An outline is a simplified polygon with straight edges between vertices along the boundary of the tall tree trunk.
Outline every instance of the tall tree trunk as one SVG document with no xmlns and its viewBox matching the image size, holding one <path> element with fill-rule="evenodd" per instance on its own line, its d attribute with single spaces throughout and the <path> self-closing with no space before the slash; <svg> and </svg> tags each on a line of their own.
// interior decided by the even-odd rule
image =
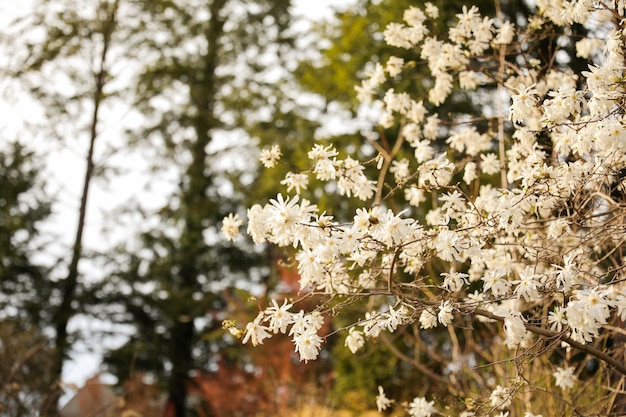
<svg viewBox="0 0 626 417">
<path fill-rule="evenodd" d="M 202 254 L 205 245 L 203 232 L 206 215 L 210 212 L 208 207 L 212 203 L 207 201 L 207 191 L 212 185 L 212 179 L 206 173 L 207 148 L 212 138 L 212 131 L 216 126 L 214 113 L 215 73 L 219 59 L 219 38 L 223 33 L 224 19 L 219 15 L 226 4 L 226 0 L 213 0 L 210 9 L 210 20 L 206 34 L 208 48 L 203 60 L 203 70 L 200 74 L 190 77 L 190 86 L 191 101 L 197 109 L 197 115 L 193 121 L 196 138 L 190 149 L 192 159 L 185 174 L 187 180 L 182 193 L 182 197 L 186 211 L 184 228 L 181 238 L 181 259 L 184 263 L 180 266 L 181 292 L 190 296 L 197 285 L 197 278 L 200 273 L 197 260 Z M 169 384 L 169 396 L 177 417 L 186 416 L 187 389 L 192 385 L 189 376 L 193 368 L 193 358 L 192 351 L 196 336 L 193 320 L 197 312 L 187 311 L 184 304 L 173 324 L 172 333 L 172 372 Z"/>
<path fill-rule="evenodd" d="M 114 30 L 119 0 L 115 1 L 107 10 L 108 14 L 102 24 L 103 43 L 98 65 L 98 70 L 95 76 L 93 95 L 93 111 L 91 117 L 89 136 L 89 145 L 86 157 L 86 166 L 78 216 L 76 233 L 72 249 L 72 254 L 66 278 L 59 283 L 61 294 L 61 303 L 53 314 L 53 324 L 55 328 L 55 351 L 53 367 L 53 375 L 57 382 L 61 382 L 65 360 L 70 346 L 68 330 L 68 324 L 70 320 L 76 313 L 76 297 L 79 284 L 79 274 L 78 265 L 83 255 L 83 238 L 90 187 L 94 174 L 94 154 L 95 146 L 98 135 L 98 127 L 101 105 L 104 98 L 103 90 L 106 83 L 106 64 L 112 34 Z M 61 389 L 55 389 L 55 393 L 41 414 L 49 416 L 58 415 L 58 401 L 61 393 Z"/>
</svg>

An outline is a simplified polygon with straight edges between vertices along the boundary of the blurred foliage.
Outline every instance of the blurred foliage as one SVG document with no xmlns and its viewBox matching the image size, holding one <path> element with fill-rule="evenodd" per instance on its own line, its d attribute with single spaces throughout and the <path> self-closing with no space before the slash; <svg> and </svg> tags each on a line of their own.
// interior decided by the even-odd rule
<svg viewBox="0 0 626 417">
<path fill-rule="evenodd" d="M 41 223 L 51 214 L 51 200 L 41 191 L 44 184 L 40 173 L 39 162 L 34 153 L 18 142 L 13 142 L 0 151 L 0 314 L 16 318 L 30 325 L 37 326 L 49 323 L 50 317 L 47 308 L 53 288 L 47 281 L 48 270 L 35 259 L 43 244 L 40 228 Z"/>
<path fill-rule="evenodd" d="M 48 269 L 37 258 L 45 243 L 41 235 L 40 226 L 51 214 L 51 199 L 41 190 L 44 184 L 40 172 L 39 161 L 33 152 L 18 142 L 8 142 L 0 151 L 0 385 L 0 415 L 14 416 L 31 415 L 49 400 L 49 395 L 57 390 L 56 384 L 51 365 L 52 352 L 42 331 L 50 321 L 50 299 L 55 288 L 47 281 Z"/>
<path fill-rule="evenodd" d="M 177 416 L 194 414 L 187 406 L 186 383 L 193 370 L 223 370 L 233 339 L 221 331 L 221 320 L 228 318 L 228 287 L 261 285 L 268 271 L 262 253 L 249 246 L 228 244 L 220 235 L 221 219 L 227 214 L 238 209 L 244 193 L 233 181 L 247 172 L 248 166 L 236 166 L 253 148 L 244 129 L 255 123 L 255 112 L 262 111 L 273 88 L 267 74 L 280 60 L 281 50 L 290 43 L 284 32 L 289 23 L 289 0 L 271 0 L 254 2 L 214 0 L 210 1 L 138 1 L 138 13 L 129 42 L 133 53 L 143 56 L 134 94 L 134 106 L 144 117 L 144 124 L 130 132 L 131 141 L 139 147 L 149 146 L 158 157 L 154 160 L 155 170 L 174 165 L 179 182 L 168 203 L 159 210 L 155 226 L 146 227 L 133 243 L 120 248 L 115 271 L 102 289 L 110 306 L 118 305 L 117 319 L 137 329 L 124 345 L 107 355 L 106 361 L 112 371 L 122 379 L 137 371 L 150 372 L 162 382 Z M 206 413 L 218 413 L 214 404 L 205 403 Z M 245 361 L 237 360 L 233 373 L 245 368 Z"/>
<path fill-rule="evenodd" d="M 55 378 L 51 368 L 52 351 L 47 343 L 47 339 L 41 333 L 38 328 L 25 322 L 12 319 L 0 320 L 0 416 L 23 416 L 38 415 L 38 410 L 46 406 L 55 390 Z"/>
<path fill-rule="evenodd" d="M 41 330 L 53 331 L 55 354 L 52 358 L 53 380 L 58 383 L 62 379 L 64 363 L 75 340 L 75 334 L 71 334 L 68 323 L 85 308 L 85 283 L 78 264 L 86 258 L 83 248 L 83 240 L 91 181 L 104 169 L 97 169 L 95 159 L 95 146 L 100 133 L 105 101 L 114 95 L 109 89 L 112 35 L 115 30 L 119 1 L 92 1 L 79 6 L 60 0 L 55 3 L 41 1 L 33 5 L 33 14 L 15 20 L 5 30 L 1 39 L 9 57 L 2 69 L 3 75 L 8 75 L 30 94 L 34 101 L 33 107 L 43 112 L 45 119 L 33 122 L 31 134 L 59 140 L 56 145 L 65 149 L 78 146 L 84 153 L 85 172 L 81 189 L 73 190 L 77 199 L 75 234 L 68 247 L 58 248 L 65 252 L 60 257 L 49 262 L 52 266 L 46 275 L 41 276 L 34 292 L 20 294 L 45 311 L 48 317 Z M 41 413 L 45 415 L 57 415 L 57 397 L 51 399 Z"/>
</svg>

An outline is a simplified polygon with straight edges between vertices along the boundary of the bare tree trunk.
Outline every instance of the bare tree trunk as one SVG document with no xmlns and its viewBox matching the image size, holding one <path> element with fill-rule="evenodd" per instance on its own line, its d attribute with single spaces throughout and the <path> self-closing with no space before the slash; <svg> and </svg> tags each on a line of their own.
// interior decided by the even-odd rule
<svg viewBox="0 0 626 417">
<path fill-rule="evenodd" d="M 201 208 L 206 206 L 207 189 L 212 186 L 212 179 L 206 176 L 207 148 L 212 139 L 212 131 L 215 127 L 214 98 L 216 90 L 215 73 L 219 59 L 219 38 L 223 33 L 224 19 L 219 15 L 226 4 L 226 0 L 216 0 L 211 3 L 210 11 L 211 15 L 205 36 L 209 47 L 203 58 L 203 66 L 201 75 L 190 83 L 191 101 L 199 111 L 192 124 L 196 134 L 196 141 L 191 147 L 192 160 L 185 174 L 188 184 L 182 193 L 183 203 L 187 208 L 185 224 L 181 238 L 183 263 L 180 269 L 182 289 L 191 293 L 196 286 L 198 275 L 202 272 L 195 266 L 204 246 L 203 224 L 206 214 Z M 196 313 L 188 311 L 181 311 L 172 328 L 172 372 L 168 386 L 169 396 L 177 417 L 186 417 L 187 390 L 190 385 L 189 374 L 193 367 L 193 357 L 192 352 L 196 336 L 193 320 Z"/>
<path fill-rule="evenodd" d="M 104 89 L 107 74 L 106 63 L 112 34 L 114 30 L 119 0 L 115 0 L 113 4 L 107 8 L 108 14 L 102 24 L 103 45 L 99 60 L 98 70 L 95 76 L 95 81 L 93 93 L 93 110 L 91 118 L 89 137 L 89 146 L 86 158 L 86 169 L 83 182 L 76 233 L 72 249 L 72 255 L 68 270 L 67 277 L 59 283 L 61 294 L 61 302 L 53 316 L 53 324 L 55 328 L 55 353 L 53 367 L 53 374 L 57 382 L 61 382 L 64 364 L 70 345 L 68 330 L 68 323 L 75 314 L 77 309 L 75 305 L 80 276 L 78 268 L 79 262 L 83 256 L 83 238 L 90 187 L 94 174 L 94 151 L 98 133 L 98 127 L 101 105 L 104 98 Z M 61 390 L 59 385 L 50 400 L 46 409 L 42 410 L 42 414 L 48 416 L 58 416 L 58 400 L 61 394 Z"/>
</svg>

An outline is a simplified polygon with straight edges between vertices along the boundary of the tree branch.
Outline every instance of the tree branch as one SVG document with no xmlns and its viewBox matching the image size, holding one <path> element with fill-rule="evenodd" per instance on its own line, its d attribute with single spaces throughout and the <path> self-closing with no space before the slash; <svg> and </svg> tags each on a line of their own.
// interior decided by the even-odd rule
<svg viewBox="0 0 626 417">
<path fill-rule="evenodd" d="M 558 339 L 581 351 L 589 354 L 606 363 L 611 366 L 617 371 L 623 375 L 626 375 L 626 365 L 598 349 L 590 345 L 583 344 L 574 340 L 567 336 L 562 332 L 557 332 L 524 323 L 526 329 L 531 332 L 548 338 Z M 504 318 L 496 315 L 494 313 L 481 309 L 467 310 L 467 312 L 473 314 L 489 318 L 500 322 L 504 322 Z"/>
</svg>

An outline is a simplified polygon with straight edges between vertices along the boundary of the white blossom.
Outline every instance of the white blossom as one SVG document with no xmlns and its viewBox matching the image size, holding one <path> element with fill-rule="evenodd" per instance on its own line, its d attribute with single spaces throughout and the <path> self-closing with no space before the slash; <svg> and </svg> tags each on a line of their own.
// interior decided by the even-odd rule
<svg viewBox="0 0 626 417">
<path fill-rule="evenodd" d="M 311 329 L 295 335 L 293 339 L 295 346 L 295 351 L 300 354 L 300 360 L 306 362 L 309 360 L 313 360 L 317 358 L 321 349 L 322 339 L 315 331 Z"/>
<path fill-rule="evenodd" d="M 402 72 L 402 68 L 404 64 L 404 60 L 402 58 L 393 56 L 388 59 L 388 60 L 385 67 L 386 72 L 392 77 L 394 77 Z"/>
<path fill-rule="evenodd" d="M 379 412 L 381 412 L 387 409 L 393 402 L 393 401 L 387 398 L 386 395 L 382 386 L 378 386 L 378 394 L 376 397 L 376 405 Z"/>
<path fill-rule="evenodd" d="M 567 325 L 567 321 L 565 317 L 565 312 L 563 308 L 559 306 L 555 306 L 554 310 L 549 313 L 548 318 L 548 322 L 550 325 L 550 329 L 553 331 L 561 332 L 563 328 L 563 325 Z"/>
<path fill-rule="evenodd" d="M 510 22 L 506 20 L 497 31 L 497 35 L 493 41 L 494 44 L 499 45 L 505 45 L 509 44 L 513 41 L 515 34 L 515 29 L 514 25 Z"/>
<path fill-rule="evenodd" d="M 598 51 L 602 44 L 602 40 L 600 39 L 584 38 L 576 42 L 576 56 L 581 58 L 588 59 L 592 54 L 594 52 Z"/>
<path fill-rule="evenodd" d="M 367 300 L 365 319 L 351 323 L 343 345 L 354 353 L 383 331 L 408 333 L 401 326 L 419 325 L 426 344 L 434 328 L 452 325 L 457 312 L 461 329 L 473 319 L 503 330 L 484 343 L 486 350 L 503 343 L 513 355 L 540 355 L 544 352 L 529 348 L 535 340 L 540 347 L 547 331 L 579 342 L 602 346 L 608 327 L 618 317 L 626 321 L 626 297 L 623 283 L 624 201 L 626 154 L 626 122 L 622 109 L 624 98 L 624 33 L 610 28 L 616 16 L 623 13 L 624 1 L 604 3 L 537 0 L 538 13 L 525 23 L 481 15 L 477 6 L 467 6 L 446 26 L 433 22 L 440 10 L 430 3 L 407 9 L 401 22 L 387 25 L 381 37 L 392 47 L 408 49 L 417 61 L 405 61 L 402 50 L 384 62 L 369 64 L 364 80 L 356 88 L 359 101 L 379 100 L 377 133 L 365 132 L 371 144 L 347 148 L 344 159 L 333 145 L 316 143 L 301 174 L 290 173 L 280 182 L 297 195 L 308 187 L 308 172 L 328 184 L 315 198 L 341 199 L 335 207 L 351 207 L 348 198 L 362 199 L 362 205 L 350 212 L 322 213 L 309 201 L 280 194 L 263 206 L 257 204 L 248 210 L 248 233 L 254 242 L 290 247 L 303 292 L 313 291 L 323 299 L 316 310 L 339 314 L 345 305 Z M 257 346 L 273 333 L 289 334 L 302 361 L 316 359 L 323 343 L 321 313 L 291 312 L 292 304 L 274 302 L 241 332 L 228 330 Z M 559 30 L 558 47 L 576 42 L 577 57 L 590 60 L 586 71 L 569 68 L 566 57 L 547 62 L 530 44 L 542 36 L 545 26 Z M 523 380 L 487 377 L 482 381 L 495 389 L 483 393 L 480 401 L 505 417 Z M 532 383 L 552 373 L 558 388 L 569 389 L 577 382 L 573 366 L 524 375 Z M 437 415 L 434 402 L 418 396 L 409 403 L 401 403 L 412 417 Z M 463 94 L 470 94 L 482 113 L 438 109 L 446 100 L 454 105 Z M 235 239 L 243 222 L 232 214 L 221 223 L 227 239 Z M 593 39 L 572 39 L 568 28 L 575 23 L 590 28 Z M 264 165 L 273 167 L 281 156 L 279 147 L 260 151 Z M 390 407 L 392 403 L 380 386 L 375 402 L 380 412 Z M 414 79 L 423 93 L 403 91 L 398 87 Z M 444 368 L 452 376 L 461 361 L 472 361 L 471 354 Z M 539 417 L 528 406 L 514 409 L 525 410 L 525 417 Z M 415 63 L 430 74 L 417 77 Z M 471 416 L 477 410 L 469 406 L 461 415 Z M 360 152 L 369 155 L 363 162 L 356 159 Z M 506 54 L 506 62 L 497 59 L 499 53 Z"/>
<path fill-rule="evenodd" d="M 440 274 L 445 278 L 441 286 L 443 289 L 449 292 L 456 292 L 461 290 L 468 282 L 468 275 L 464 273 L 455 272 L 445 273 Z"/>
<path fill-rule="evenodd" d="M 497 155 L 492 153 L 489 153 L 480 155 L 481 160 L 480 167 L 481 171 L 486 174 L 491 175 L 495 174 L 500 172 L 501 167 L 500 162 Z"/>
<path fill-rule="evenodd" d="M 345 342 L 345 346 L 348 347 L 353 354 L 355 353 L 363 347 L 365 343 L 364 338 L 362 332 L 357 330 L 353 327 L 349 331 L 348 337 L 347 335 Z"/>
<path fill-rule="evenodd" d="M 421 329 L 428 329 L 432 328 L 437 327 L 438 323 L 438 316 L 426 309 L 421 312 L 419 320 Z"/>
<path fill-rule="evenodd" d="M 510 284 L 505 278 L 506 271 L 502 268 L 493 269 L 487 270 L 482 278 L 484 291 L 491 291 L 494 297 L 498 298 L 499 297 L 507 295 L 509 288 Z"/>
<path fill-rule="evenodd" d="M 427 117 L 427 121 L 423 129 L 423 134 L 426 139 L 433 140 L 437 138 L 440 121 L 437 115 L 435 114 Z"/>
<path fill-rule="evenodd" d="M 437 19 L 439 16 L 439 9 L 433 4 L 429 2 L 425 2 L 425 12 L 427 16 L 433 19 Z"/>
<path fill-rule="evenodd" d="M 468 162 L 465 166 L 464 174 L 463 177 L 463 181 L 468 185 L 478 177 L 477 174 L 477 166 L 475 162 Z"/>
<path fill-rule="evenodd" d="M 439 156 L 424 163 L 418 168 L 419 178 L 419 185 L 426 187 L 433 187 L 437 188 L 447 186 L 452 178 L 452 176 L 454 165 L 447 159 L 445 154 L 440 154 Z"/>
<path fill-rule="evenodd" d="M 490 402 L 492 406 L 496 408 L 501 409 L 507 408 L 510 404 L 512 400 L 512 396 L 510 390 L 504 387 L 497 385 L 495 389 L 492 392 L 490 396 Z"/>
<path fill-rule="evenodd" d="M 466 244 L 459 234 L 450 230 L 443 230 L 438 234 L 436 244 L 437 256 L 446 261 L 463 261 L 464 259 L 463 251 L 466 245 Z"/>
<path fill-rule="evenodd" d="M 367 312 L 365 315 L 365 321 L 363 325 L 363 332 L 366 336 L 375 338 L 379 335 L 383 327 L 383 325 L 380 320 L 380 315 Z"/>
<path fill-rule="evenodd" d="M 452 310 L 453 312 L 453 307 L 450 301 L 446 300 L 447 301 L 442 302 L 439 308 L 439 311 L 437 316 L 438 320 L 442 325 L 447 327 L 453 321 L 453 317 Z"/>
<path fill-rule="evenodd" d="M 512 95 L 513 102 L 511 107 L 510 118 L 515 123 L 519 123 L 526 122 L 530 119 L 538 117 L 540 113 L 538 108 L 539 102 L 538 92 L 534 86 L 527 87 L 522 86 L 523 89 L 517 94 Z"/>
<path fill-rule="evenodd" d="M 405 158 L 401 159 L 403 160 L 397 161 L 393 161 L 390 170 L 390 172 L 394 174 L 394 176 L 396 183 L 401 184 L 405 183 L 409 179 L 411 172 L 409 166 L 409 160 Z"/>
<path fill-rule="evenodd" d="M 300 194 L 301 190 L 306 189 L 308 184 L 308 175 L 304 173 L 297 173 L 287 172 L 285 179 L 280 182 L 282 184 L 287 186 L 287 192 L 289 192 L 293 189 L 295 189 L 297 194 Z"/>
<path fill-rule="evenodd" d="M 459 78 L 460 88 L 468 90 L 475 90 L 481 82 L 481 77 L 479 73 L 472 71 L 461 71 L 459 74 Z"/>
<path fill-rule="evenodd" d="M 519 280 L 512 282 L 517 285 L 513 292 L 518 298 L 523 297 L 527 301 L 535 301 L 540 297 L 539 290 L 542 285 L 540 281 L 541 275 L 535 273 L 531 267 L 527 266 L 524 270 L 519 272 Z"/>
<path fill-rule="evenodd" d="M 266 219 L 269 215 L 269 210 L 260 206 L 258 203 L 248 209 L 247 213 L 248 223 L 247 232 L 252 238 L 254 242 L 258 244 L 266 241 L 270 234 L 270 229 Z"/>
<path fill-rule="evenodd" d="M 221 231 L 226 237 L 226 239 L 231 241 L 235 239 L 239 234 L 239 229 L 242 224 L 242 220 L 239 219 L 239 215 L 237 214 L 233 215 L 232 213 L 223 219 Z"/>
<path fill-rule="evenodd" d="M 416 207 L 426 200 L 424 190 L 416 187 L 408 187 L 410 188 L 405 188 L 404 192 L 405 198 L 409 204 Z"/>
<path fill-rule="evenodd" d="M 398 326 L 403 324 L 407 322 L 408 317 L 406 309 L 403 307 L 397 310 L 390 306 L 388 311 L 383 315 L 384 318 L 383 323 L 384 327 L 386 327 L 388 331 L 393 332 L 397 329 Z"/>
<path fill-rule="evenodd" d="M 555 381 L 556 386 L 564 390 L 570 388 L 574 386 L 577 380 L 574 374 L 574 368 L 572 367 L 563 368 L 558 366 L 556 370 L 553 374 Z"/>
<path fill-rule="evenodd" d="M 265 317 L 263 321 L 269 321 L 269 329 L 274 333 L 278 333 L 279 331 L 284 334 L 287 330 L 287 328 L 292 322 L 292 313 L 288 311 L 293 305 L 284 300 L 282 306 L 279 306 L 276 300 L 271 300 L 272 305 L 265 310 Z"/>
<path fill-rule="evenodd" d="M 511 311 L 513 312 L 508 312 L 504 320 L 504 329 L 506 337 L 505 344 L 510 348 L 514 348 L 521 344 L 526 336 L 527 332 L 520 313 L 516 311 Z"/>
<path fill-rule="evenodd" d="M 258 345 L 262 344 L 264 339 L 271 337 L 271 334 L 266 326 L 262 325 L 261 323 L 263 319 L 263 314 L 262 312 L 257 315 L 254 321 L 248 323 L 245 330 L 245 334 L 242 340 L 243 344 L 247 343 L 249 339 L 254 347 Z"/>
<path fill-rule="evenodd" d="M 275 166 L 282 155 L 279 145 L 273 145 L 268 149 L 263 149 L 259 159 L 266 168 L 271 168 Z"/>
<path fill-rule="evenodd" d="M 416 397 L 408 406 L 408 412 L 411 417 L 430 417 L 434 413 L 436 413 L 436 409 L 434 406 L 434 401 L 428 401 L 422 397 Z"/>
</svg>

